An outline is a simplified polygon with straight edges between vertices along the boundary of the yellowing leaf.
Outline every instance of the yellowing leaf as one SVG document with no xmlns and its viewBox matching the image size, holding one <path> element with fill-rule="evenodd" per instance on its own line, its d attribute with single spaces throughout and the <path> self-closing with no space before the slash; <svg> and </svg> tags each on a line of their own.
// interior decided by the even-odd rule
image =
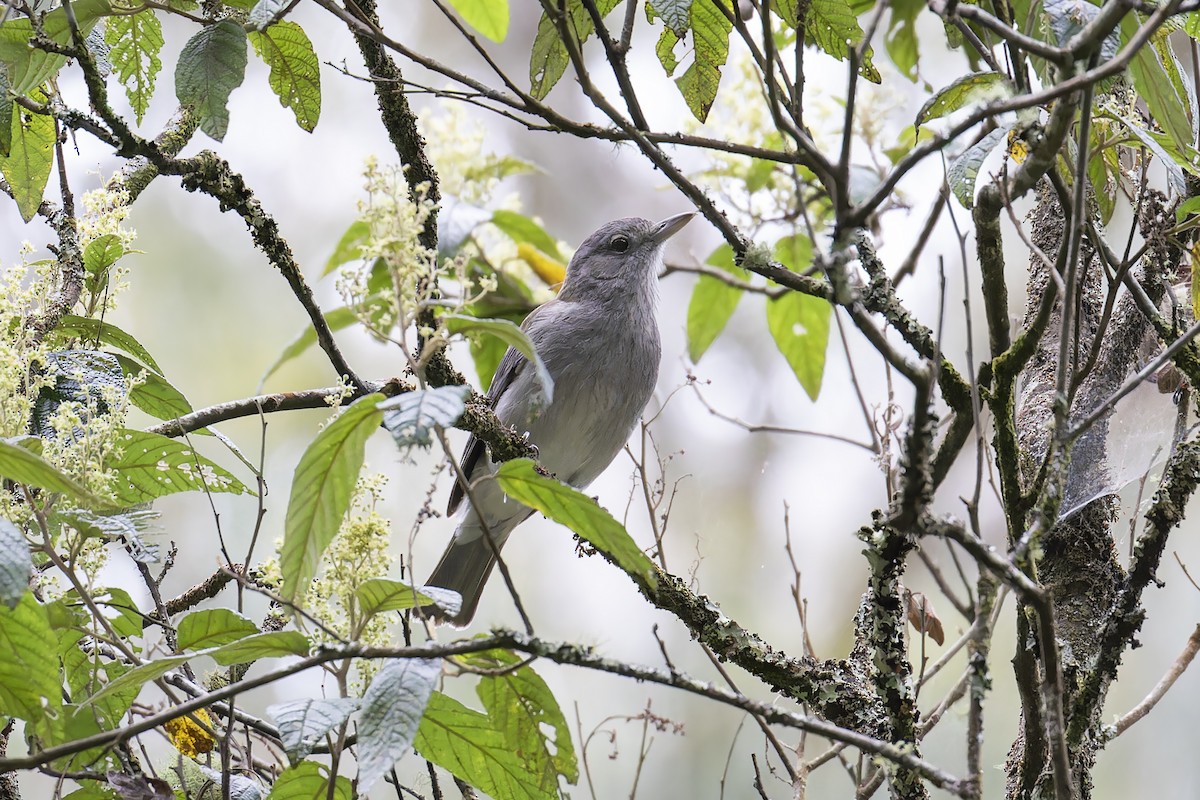
<svg viewBox="0 0 1200 800">
<path fill-rule="evenodd" d="M 519 243 L 517 249 L 518 257 L 528 265 L 542 281 L 555 290 L 560 287 L 565 278 L 567 268 L 562 263 L 546 255 L 533 245 L 526 243 Z"/>
<path fill-rule="evenodd" d="M 165 723 L 163 727 L 171 744 L 183 755 L 190 758 L 195 758 L 202 754 L 212 752 L 216 741 L 210 732 L 213 728 L 210 716 L 204 709 L 199 709 L 186 716 L 179 717 Z"/>
</svg>

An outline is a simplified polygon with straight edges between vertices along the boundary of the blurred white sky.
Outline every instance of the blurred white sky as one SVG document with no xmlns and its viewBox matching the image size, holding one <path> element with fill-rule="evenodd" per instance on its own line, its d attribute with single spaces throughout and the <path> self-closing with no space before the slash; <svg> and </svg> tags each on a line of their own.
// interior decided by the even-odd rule
<svg viewBox="0 0 1200 800">
<path fill-rule="evenodd" d="M 652 429 L 663 455 L 671 455 L 666 480 L 680 482 L 667 536 L 669 563 L 740 622 L 791 654 L 801 653 L 800 632 L 790 598 L 783 514 L 790 507 L 791 543 L 800 562 L 813 642 L 821 657 L 842 658 L 850 646 L 851 620 L 868 572 L 855 533 L 886 500 L 881 470 L 866 452 L 827 439 L 748 433 L 713 417 L 685 390 L 673 396 Z M 130 222 L 139 232 L 128 291 L 114 320 L 149 346 L 171 381 L 198 407 L 254 394 L 260 375 L 306 322 L 285 284 L 250 243 L 241 221 L 164 177 L 135 206 Z M 368 84 L 337 72 L 364 73 L 353 41 L 335 21 L 303 3 L 295 10 L 323 61 L 323 111 L 315 134 L 305 134 L 268 91 L 265 69 L 253 56 L 245 84 L 232 94 L 230 134 L 220 145 L 198 135 L 188 152 L 213 147 L 242 174 L 281 227 L 326 309 L 341 305 L 330 279 L 318 281 L 320 270 L 355 211 L 366 156 L 394 160 Z M 763 753 L 762 736 L 734 713 L 674 692 L 540 664 L 576 733 L 601 725 L 618 730 L 615 761 L 606 737 L 596 736 L 588 755 L 600 797 L 629 795 L 641 724 L 604 723 L 610 715 L 636 715 L 652 697 L 654 711 L 686 725 L 685 736 L 657 734 L 638 788 L 643 797 L 717 797 L 728 751 L 733 748 L 725 797 L 752 797 L 749 752 Z M 810 402 L 766 335 L 761 297 L 745 297 L 727 332 L 697 366 L 687 364 L 683 332 L 692 279 L 673 275 L 662 284 L 663 361 L 656 404 L 664 402 L 692 371 L 704 384 L 704 395 L 721 411 L 748 421 L 866 436 L 837 336 L 833 333 L 820 401 Z M 606 655 L 661 665 L 653 624 L 679 667 L 707 680 L 720 680 L 680 624 L 646 606 L 625 578 L 596 559 L 577 559 L 567 530 L 540 519 L 524 524 L 504 552 L 540 636 L 594 644 Z M 657 219 L 689 206 L 631 147 L 535 132 L 473 111 L 488 129 L 488 148 L 535 161 L 545 173 L 511 180 L 509 186 L 554 235 L 574 246 L 603 221 L 633 215 Z M 1191 712 L 1200 704 L 1200 678 L 1192 671 L 1178 683 L 1169 701 L 1101 755 L 1094 797 L 1195 796 L 1200 790 Z M 1168 588 L 1148 593 L 1149 621 L 1108 706 L 1112 716 L 1140 700 L 1175 656 L 1200 615 L 1200 596 L 1170 561 L 1160 571 Z M 938 321 L 938 257 L 946 258 L 945 348 L 965 370 L 960 253 L 949 226 L 942 224 L 902 296 L 931 327 Z M 165 538 L 179 541 L 185 554 L 167 584 L 172 594 L 211 572 L 217 563 L 214 518 L 202 496 L 176 496 L 159 503 Z M 396 552 L 408 558 L 410 521 L 423 501 L 438 459 L 422 453 L 406 463 L 381 431 L 369 444 L 370 467 L 391 477 L 388 507 Z M 301 411 L 269 419 L 265 466 L 270 489 L 263 535 L 268 542 L 280 536 L 292 469 L 325 414 Z M 1016 722 L 1009 658 L 1013 639 L 1010 612 L 995 639 L 992 698 L 988 707 L 987 797 L 1000 793 L 1003 762 Z M 655 128 L 678 129 L 689 113 L 651 51 L 654 36 L 640 19 L 632 65 Z M 394 36 L 451 65 L 480 75 L 479 66 L 438 14 L 416 13 L 407 7 L 384 22 Z M 942 177 L 935 163 L 899 187 L 914 210 L 884 217 L 881 254 L 892 268 L 905 256 Z M 629 459 L 623 455 L 589 491 L 626 523 L 640 544 L 652 539 Z M 404 368 L 402 356 L 352 331 L 337 336 L 360 375 L 383 380 Z M 76 193 L 93 187 L 121 163 L 82 133 L 71 171 Z M 523 84 L 536 18 L 523 9 L 494 55 Z M 316 351 L 273 376 L 268 391 L 327 386 L 334 375 Z M 872 407 L 885 403 L 889 389 L 879 360 L 858 335 L 849 334 L 856 370 Z M 216 497 L 222 532 L 242 552 L 257 511 L 253 498 Z M 884 69 L 892 133 L 909 124 L 922 99 L 921 88 Z M 49 232 L 39 223 L 22 226 L 10 203 L 0 210 L 0 263 L 13 263 L 20 239 L 46 244 Z M 671 242 L 667 259 L 684 263 L 703 260 L 720 239 L 699 219 Z M 963 772 L 961 718 L 945 720 L 925 748 L 928 759 Z M 411 547 L 419 580 L 439 555 L 454 523 L 437 518 L 425 524 Z M 492 581 L 472 631 L 518 622 L 499 579 Z M 968 456 L 937 496 L 937 509 L 961 516 L 975 466 Z M 846 84 L 842 66 L 810 53 L 808 90 L 828 95 Z M 163 73 L 144 131 L 155 132 L 174 109 L 172 76 Z M 549 99 L 576 118 L 595 118 L 568 74 Z M 832 765 L 814 774 L 810 797 L 847 796 L 850 782 Z M 959 54 L 926 54 L 923 73 L 938 86 L 963 67 Z M 316 674 L 246 701 L 259 710 L 277 698 L 320 691 Z M 222 427 L 248 454 L 258 454 L 260 425 L 251 419 Z M 1200 551 L 1193 529 L 1179 533 L 1172 544 L 1200 575 Z M 1020 244 L 1011 236 L 1014 315 L 1023 310 Z M 962 671 L 958 661 L 921 698 L 926 709 Z M 915 560 L 906 583 L 936 600 L 936 589 Z M 168 65 L 192 29 L 169 24 Z M 946 603 L 938 607 L 952 642 L 965 626 Z M 991 506 L 984 519 L 992 542 L 1003 543 L 1002 525 Z M 974 299 L 976 351 L 986 346 L 978 298 Z M 402 63 L 407 76 L 443 86 L 445 81 Z M 952 570 L 942 545 L 929 542 L 931 557 Z M 80 106 L 81 88 L 72 77 L 63 86 Z M 443 479 L 432 505 L 443 508 L 448 483 Z M 437 113 L 426 97 L 412 98 L 422 113 Z M 403 774 L 421 782 L 415 758 Z M 897 399 L 905 409 L 909 394 L 897 383 Z M 756 684 L 734 670 L 741 689 Z M 467 369 L 470 361 L 460 349 L 455 362 Z M 222 463 L 233 468 L 233 458 L 213 450 Z"/>
</svg>

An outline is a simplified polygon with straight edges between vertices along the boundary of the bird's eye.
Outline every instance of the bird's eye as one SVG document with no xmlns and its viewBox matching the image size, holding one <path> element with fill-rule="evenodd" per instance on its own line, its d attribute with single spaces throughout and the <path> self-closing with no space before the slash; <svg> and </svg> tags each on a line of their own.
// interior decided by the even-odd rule
<svg viewBox="0 0 1200 800">
<path fill-rule="evenodd" d="M 620 253 L 624 253 L 628 250 L 630 243 L 628 237 L 621 235 L 616 235 L 610 241 L 610 250 Z"/>
</svg>

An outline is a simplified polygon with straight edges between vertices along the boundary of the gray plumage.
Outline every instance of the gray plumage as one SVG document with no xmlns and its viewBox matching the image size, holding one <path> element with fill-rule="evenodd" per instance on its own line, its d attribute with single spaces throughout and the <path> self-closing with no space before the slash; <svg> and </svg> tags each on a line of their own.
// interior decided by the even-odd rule
<svg viewBox="0 0 1200 800">
<path fill-rule="evenodd" d="M 517 350 L 509 348 L 498 366 L 487 397 L 499 419 L 527 436 L 538 449 L 539 462 L 561 481 L 584 489 L 609 465 L 627 441 L 653 391 L 657 379 L 661 350 L 656 318 L 657 278 L 665 242 L 694 216 L 688 212 L 654 223 L 634 217 L 607 223 L 585 240 L 572 259 L 559 295 L 529 314 L 522 326 L 554 380 L 553 402 L 546 406 L 533 368 Z M 496 468 L 485 454 L 485 444 L 472 435 L 465 449 L 460 467 L 471 483 L 471 502 L 449 546 L 426 584 L 460 592 L 463 601 L 460 613 L 446 620 L 459 626 L 470 622 L 496 557 L 484 533 L 485 524 L 497 551 L 515 527 L 533 513 L 528 507 L 507 498 L 491 475 Z M 449 513 L 454 513 L 466 496 L 457 480 L 450 496 Z"/>
</svg>

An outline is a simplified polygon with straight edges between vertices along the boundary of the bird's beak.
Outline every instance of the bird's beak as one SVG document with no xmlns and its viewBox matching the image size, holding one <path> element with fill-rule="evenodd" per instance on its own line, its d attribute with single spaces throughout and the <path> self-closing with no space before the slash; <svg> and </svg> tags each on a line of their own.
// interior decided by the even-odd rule
<svg viewBox="0 0 1200 800">
<path fill-rule="evenodd" d="M 653 229 L 650 237 L 652 241 L 658 244 L 662 244 L 681 229 L 695 216 L 695 212 L 685 212 L 667 218 L 656 224 Z"/>
</svg>

